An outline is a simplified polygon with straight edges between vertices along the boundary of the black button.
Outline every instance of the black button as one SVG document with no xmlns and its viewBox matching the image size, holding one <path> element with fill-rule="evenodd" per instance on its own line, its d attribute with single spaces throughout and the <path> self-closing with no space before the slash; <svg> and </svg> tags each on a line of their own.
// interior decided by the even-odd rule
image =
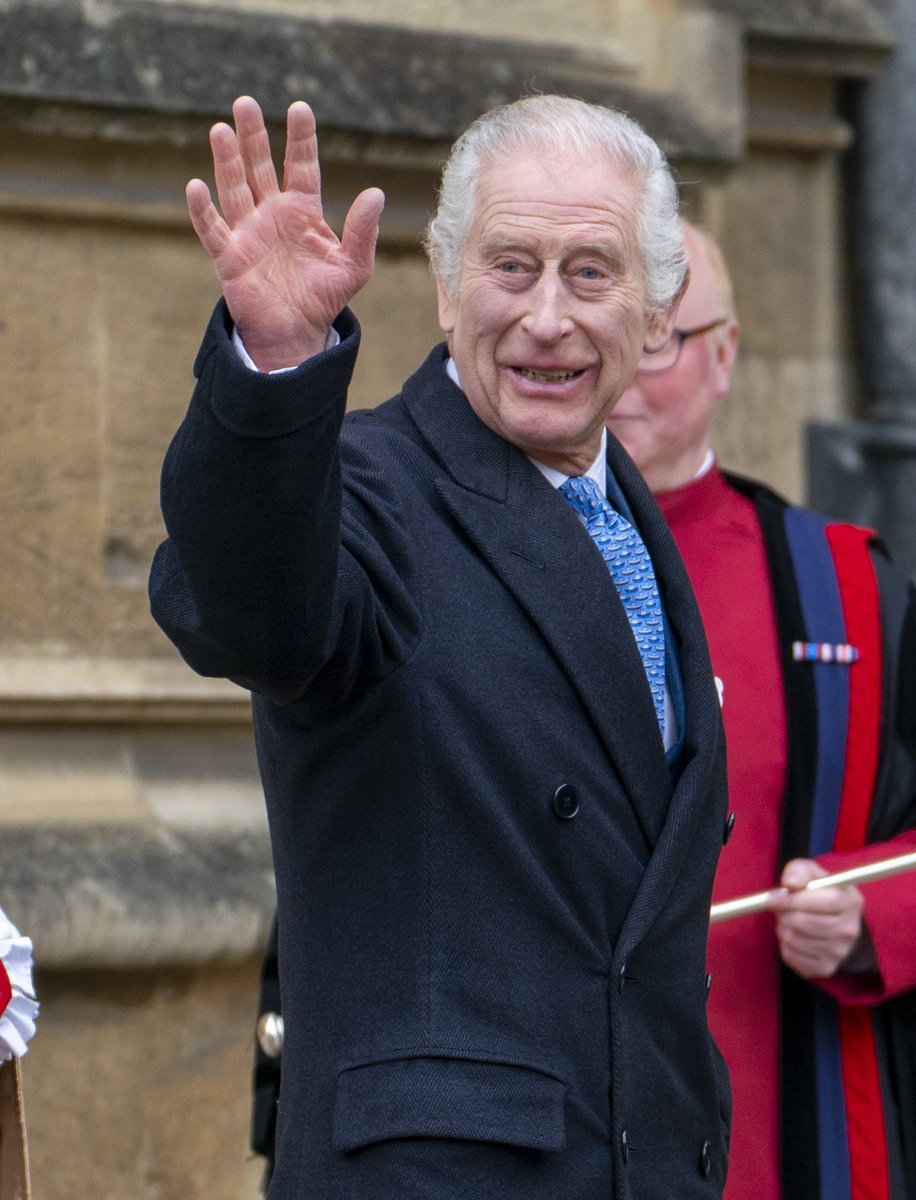
<svg viewBox="0 0 916 1200">
<path fill-rule="evenodd" d="M 736 818 L 736 812 L 732 811 L 729 815 L 725 824 L 723 834 L 723 845 L 727 844 L 732 834 Z"/>
<path fill-rule="evenodd" d="M 618 982 L 619 991 L 623 991 L 625 983 L 627 979 L 627 963 L 625 960 L 619 969 Z"/>
<path fill-rule="evenodd" d="M 564 784 L 556 789 L 552 801 L 555 814 L 562 819 L 570 819 L 576 816 L 579 810 L 579 802 L 577 792 L 571 784 Z"/>
<path fill-rule="evenodd" d="M 712 977 L 711 973 L 707 973 L 705 980 L 705 990 L 707 1001 L 709 994 L 710 990 L 712 981 Z"/>
<path fill-rule="evenodd" d="M 709 1141 L 704 1142 L 701 1152 L 700 1161 L 701 1170 L 705 1177 L 709 1177 L 712 1167 L 711 1145 Z"/>
<path fill-rule="evenodd" d="M 627 1130 L 625 1128 L 621 1134 L 621 1148 L 623 1160 L 626 1164 L 629 1160 L 629 1155 L 630 1151 L 629 1147 Z"/>
</svg>

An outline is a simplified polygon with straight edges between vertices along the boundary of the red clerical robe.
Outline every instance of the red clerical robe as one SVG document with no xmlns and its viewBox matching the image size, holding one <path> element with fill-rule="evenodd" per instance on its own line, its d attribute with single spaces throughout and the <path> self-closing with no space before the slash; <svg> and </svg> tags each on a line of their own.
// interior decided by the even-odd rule
<svg viewBox="0 0 916 1200">
<path fill-rule="evenodd" d="M 769 888 L 779 877 L 789 744 L 778 617 L 764 536 L 755 503 L 732 487 L 715 466 L 696 482 L 656 497 L 675 537 L 695 589 L 706 628 L 714 671 L 720 683 L 727 740 L 730 807 L 736 814 L 733 831 L 721 857 L 713 897 L 718 902 Z M 712 926 L 708 964 L 712 979 L 709 1003 L 709 1024 L 730 1068 L 735 1097 L 729 1174 L 724 1200 L 784 1200 L 788 1193 L 780 1178 L 780 967 L 772 914 L 763 913 Z M 838 979 L 822 986 L 835 1000 L 874 1005 L 916 983 L 916 960 L 907 912 L 912 912 L 916 876 L 906 875 L 869 885 L 865 907 L 883 977 L 866 988 L 852 979 Z M 913 849 L 912 832 L 888 848 L 888 843 L 859 852 L 857 861 Z"/>
</svg>

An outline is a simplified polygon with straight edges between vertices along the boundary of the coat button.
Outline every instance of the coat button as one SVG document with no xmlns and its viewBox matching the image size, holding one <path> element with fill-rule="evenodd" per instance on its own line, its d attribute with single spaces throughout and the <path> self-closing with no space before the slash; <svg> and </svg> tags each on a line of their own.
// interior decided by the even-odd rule
<svg viewBox="0 0 916 1200">
<path fill-rule="evenodd" d="M 628 1140 L 628 1134 L 626 1129 L 624 1129 L 621 1134 L 621 1150 L 624 1163 L 628 1163 L 630 1151 Z"/>
<path fill-rule="evenodd" d="M 564 784 L 557 788 L 554 794 L 552 803 L 555 814 L 562 819 L 570 819 L 576 816 L 579 810 L 579 802 L 577 792 L 571 784 Z"/>
<path fill-rule="evenodd" d="M 723 831 L 723 845 L 727 844 L 732 834 L 736 818 L 736 812 L 732 811 L 728 816 Z"/>
<path fill-rule="evenodd" d="M 702 1172 L 705 1177 L 709 1177 L 712 1169 L 712 1164 L 711 1145 L 709 1141 L 705 1141 L 702 1147 L 700 1158 L 700 1164 Z"/>
<path fill-rule="evenodd" d="M 277 1059 L 281 1056 L 284 1037 L 284 1021 L 282 1015 L 272 1012 L 264 1012 L 257 1022 L 256 1031 L 258 1043 L 262 1052 L 270 1059 Z"/>
<path fill-rule="evenodd" d="M 712 980 L 712 974 L 707 972 L 705 980 L 705 994 L 707 1001 L 709 996 Z"/>
</svg>

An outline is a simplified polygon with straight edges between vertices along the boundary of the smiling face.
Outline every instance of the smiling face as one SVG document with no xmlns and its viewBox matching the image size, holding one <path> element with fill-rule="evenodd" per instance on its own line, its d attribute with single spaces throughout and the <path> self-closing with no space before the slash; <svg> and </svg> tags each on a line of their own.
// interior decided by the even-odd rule
<svg viewBox="0 0 916 1200">
<path fill-rule="evenodd" d="M 439 316 L 466 395 L 477 416 L 499 435 L 533 457 L 565 473 L 581 474 L 595 461 L 606 417 L 632 378 L 643 349 L 657 349 L 667 341 L 677 301 L 666 312 L 647 316 L 645 276 L 636 228 L 637 184 L 609 161 L 590 162 L 576 156 L 545 162 L 533 153 L 485 165 L 477 182 L 475 215 L 464 250 L 460 280 L 453 295 L 438 280 Z"/>
<path fill-rule="evenodd" d="M 702 234 L 686 222 L 682 223 L 690 267 L 690 280 L 677 314 L 677 327 L 684 330 L 698 328 L 720 317 L 728 318 L 714 329 L 687 339 L 674 366 L 656 373 L 638 373 L 611 414 L 608 425 L 637 465 L 653 493 L 669 491 L 693 481 L 702 466 L 710 446 L 710 428 L 717 401 L 728 392 L 737 353 L 740 327 L 732 314 L 731 290 L 720 258 L 713 259 Z"/>
</svg>

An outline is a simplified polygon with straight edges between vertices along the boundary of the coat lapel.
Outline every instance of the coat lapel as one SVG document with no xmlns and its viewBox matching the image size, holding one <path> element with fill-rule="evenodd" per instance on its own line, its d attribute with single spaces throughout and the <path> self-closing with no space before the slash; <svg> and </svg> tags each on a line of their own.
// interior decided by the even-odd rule
<svg viewBox="0 0 916 1200">
<path fill-rule="evenodd" d="M 699 824 L 710 819 L 709 807 L 711 796 L 721 805 L 724 824 L 726 795 L 721 713 L 702 621 L 690 581 L 668 526 L 634 465 L 615 438 L 608 436 L 608 461 L 628 500 L 655 566 L 663 602 L 676 640 L 686 699 L 686 726 L 680 773 L 654 853 L 620 939 L 623 954 L 639 940 L 669 898 L 681 871 L 690 869 L 691 861 L 685 851 L 693 842 Z"/>
<path fill-rule="evenodd" d="M 656 843 L 665 820 L 672 787 L 645 673 L 626 616 L 604 562 L 577 516 L 525 456 L 479 422 L 463 395 L 443 373 L 440 350 L 405 387 L 403 398 L 415 423 L 446 469 L 435 485 L 450 513 L 526 612 L 569 679 L 612 760 L 651 845 Z"/>
</svg>

